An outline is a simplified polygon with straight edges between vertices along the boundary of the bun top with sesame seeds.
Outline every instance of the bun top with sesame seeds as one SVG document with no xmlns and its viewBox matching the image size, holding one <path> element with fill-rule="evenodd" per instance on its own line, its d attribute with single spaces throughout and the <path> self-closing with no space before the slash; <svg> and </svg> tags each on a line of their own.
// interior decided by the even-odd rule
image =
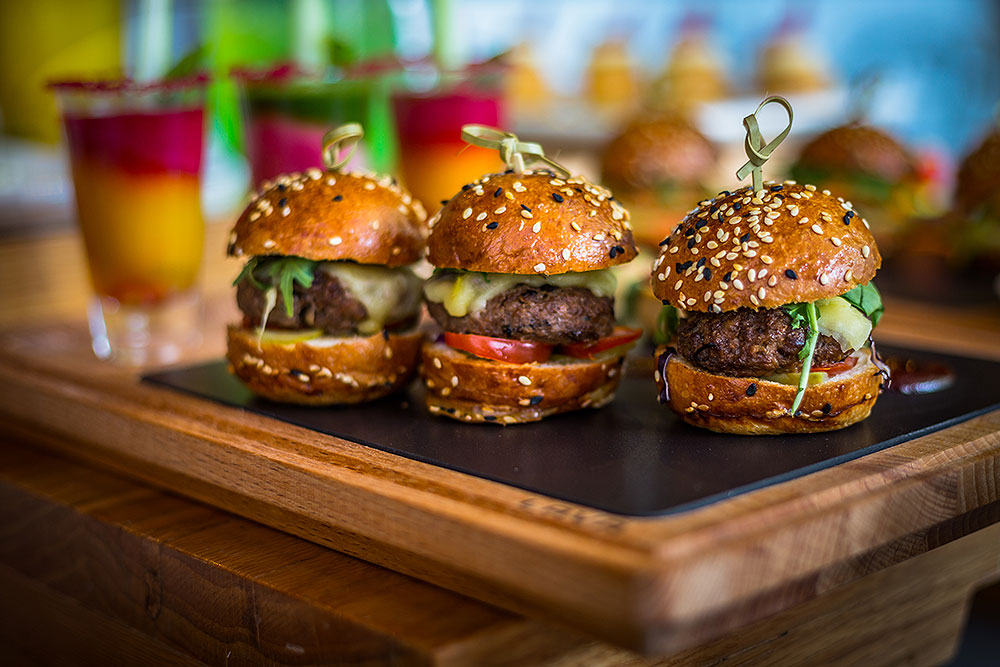
<svg viewBox="0 0 1000 667">
<path fill-rule="evenodd" d="M 437 267 L 510 274 L 556 274 L 597 270 L 631 261 L 637 254 L 627 212 L 607 190 L 580 177 L 562 178 L 549 171 L 527 171 L 519 174 L 512 172 L 490 175 L 464 187 L 429 222 L 428 261 Z"/>
<path fill-rule="evenodd" d="M 833 128 L 814 137 L 802 149 L 796 161 L 795 169 L 807 169 L 837 172 L 859 172 L 874 175 L 891 182 L 897 182 L 913 174 L 916 161 L 903 145 L 887 133 L 869 126 L 857 124 L 850 124 Z"/>
<path fill-rule="evenodd" d="M 854 210 L 851 203 L 815 187 L 787 181 L 782 184 L 767 182 L 762 192 L 754 193 L 749 185 L 733 192 L 725 191 L 691 211 L 662 243 L 651 274 L 654 296 L 680 309 L 707 312 L 723 312 L 742 308 L 774 308 L 791 303 L 801 303 L 839 296 L 859 285 L 868 283 L 881 265 L 881 257 L 865 220 Z"/>
<path fill-rule="evenodd" d="M 277 255 L 297 256 L 312 260 L 351 260 L 364 264 L 374 264 L 396 267 L 413 263 L 422 256 L 426 235 L 426 214 L 421 204 L 389 177 L 370 174 L 332 172 L 311 169 L 303 174 L 290 174 L 265 184 L 236 222 L 227 251 L 230 256 Z"/>
</svg>

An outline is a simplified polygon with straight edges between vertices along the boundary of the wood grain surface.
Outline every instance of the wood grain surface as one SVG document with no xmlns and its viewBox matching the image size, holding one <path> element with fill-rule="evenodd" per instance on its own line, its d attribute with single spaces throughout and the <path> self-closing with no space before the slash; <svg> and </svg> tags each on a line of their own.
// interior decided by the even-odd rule
<svg viewBox="0 0 1000 667">
<path fill-rule="evenodd" d="M 670 654 L 701 645 L 794 607 L 823 600 L 834 591 L 996 522 L 995 504 L 1000 496 L 1000 413 L 989 414 L 948 429 L 839 466 L 677 516 L 652 519 L 626 518 L 577 506 L 370 449 L 363 446 L 138 383 L 135 374 L 91 361 L 78 329 L 51 328 L 7 334 L 0 345 L 0 407 L 8 427 L 52 447 L 342 551 L 526 615 L 551 620 L 626 647 L 650 653 Z"/>
</svg>

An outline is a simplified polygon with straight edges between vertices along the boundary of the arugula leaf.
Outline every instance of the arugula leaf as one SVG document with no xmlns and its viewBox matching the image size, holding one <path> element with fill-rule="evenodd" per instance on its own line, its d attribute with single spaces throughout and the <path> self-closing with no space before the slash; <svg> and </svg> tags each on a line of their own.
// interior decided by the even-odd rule
<svg viewBox="0 0 1000 667">
<path fill-rule="evenodd" d="M 279 257 L 253 257 L 244 268 L 234 282 L 234 286 L 239 284 L 243 279 L 249 279 L 256 288 L 263 291 L 269 287 L 276 287 L 282 298 L 287 316 L 292 318 L 293 312 L 293 296 L 295 282 L 307 289 L 312 286 L 316 262 L 304 258 L 291 256 Z"/>
<path fill-rule="evenodd" d="M 787 304 L 780 307 L 790 316 L 792 328 L 808 328 L 807 304 L 801 303 Z"/>
<path fill-rule="evenodd" d="M 817 310 L 814 302 L 803 304 L 795 304 L 795 306 L 803 306 L 807 322 L 808 336 L 799 356 L 803 361 L 798 387 L 790 412 L 793 417 L 800 407 L 808 381 L 817 342 L 819 336 Z"/>
<path fill-rule="evenodd" d="M 872 282 L 864 285 L 859 285 L 841 296 L 867 316 L 872 322 L 873 326 L 877 325 L 884 311 L 881 295 Z"/>
<path fill-rule="evenodd" d="M 657 343 L 668 343 L 674 339 L 679 325 L 679 316 L 676 308 L 669 304 L 664 304 L 657 319 L 657 325 L 654 334 L 654 341 Z"/>
</svg>

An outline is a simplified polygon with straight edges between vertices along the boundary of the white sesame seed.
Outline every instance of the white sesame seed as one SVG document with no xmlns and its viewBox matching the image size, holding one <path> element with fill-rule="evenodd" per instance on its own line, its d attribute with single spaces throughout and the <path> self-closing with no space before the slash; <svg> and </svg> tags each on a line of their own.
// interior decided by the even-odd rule
<svg viewBox="0 0 1000 667">
<path fill-rule="evenodd" d="M 751 294 L 750 297 L 751 302 L 756 306 L 760 306 L 760 303 L 756 295 Z"/>
<path fill-rule="evenodd" d="M 528 386 L 532 384 L 532 383 L 531 379 L 526 376 L 522 375 L 517 378 L 519 383 L 525 386 Z"/>
<path fill-rule="evenodd" d="M 532 268 L 537 272 L 541 272 L 545 271 L 546 267 L 547 266 L 543 263 L 539 262 Z"/>
<path fill-rule="evenodd" d="M 767 283 L 768 286 L 773 287 L 777 284 L 777 276 L 772 275 L 768 280 Z"/>
<path fill-rule="evenodd" d="M 326 181 L 327 186 L 332 186 L 336 184 L 336 179 L 333 177 L 328 177 Z"/>
<path fill-rule="evenodd" d="M 766 264 L 770 265 L 773 261 L 773 260 L 770 256 L 766 255 L 762 255 L 761 257 L 761 261 Z"/>
<path fill-rule="evenodd" d="M 562 251 L 562 255 L 563 259 L 568 261 L 571 257 L 571 253 L 570 253 L 569 249 L 563 249 Z"/>
<path fill-rule="evenodd" d="M 255 211 L 250 214 L 249 219 L 251 222 L 255 221 L 260 218 L 260 214 L 261 215 L 259 211 Z"/>
<path fill-rule="evenodd" d="M 810 222 L 810 218 L 806 217 L 804 217 L 799 220 L 799 224 L 806 224 Z"/>
<path fill-rule="evenodd" d="M 462 215 L 463 219 L 467 219 L 472 216 L 472 212 L 473 212 L 471 207 L 469 207 L 464 210 Z"/>
<path fill-rule="evenodd" d="M 835 246 L 839 247 L 843 244 L 842 243 L 841 239 L 837 237 L 831 237 L 831 241 Z"/>
<path fill-rule="evenodd" d="M 440 359 L 440 358 L 435 357 L 434 359 L 433 357 L 433 364 L 437 369 L 441 369 L 442 367 L 442 363 Z"/>
<path fill-rule="evenodd" d="M 456 387 L 459 383 L 459 379 L 457 376 L 453 375 L 450 381 L 452 387 Z"/>
<path fill-rule="evenodd" d="M 281 212 L 284 217 L 287 217 L 290 213 L 290 207 L 284 207 Z"/>
<path fill-rule="evenodd" d="M 674 287 L 675 290 L 679 290 L 683 282 L 683 280 L 682 279 L 678 279 L 675 284 Z"/>
<path fill-rule="evenodd" d="M 375 184 L 371 182 L 366 182 L 363 187 L 366 190 L 371 191 L 375 189 Z"/>
<path fill-rule="evenodd" d="M 496 209 L 495 208 L 494 214 L 497 215 L 504 213 L 507 209 L 506 206 L 502 206 Z"/>
<path fill-rule="evenodd" d="M 847 270 L 844 277 L 845 281 L 851 282 L 849 281 L 851 281 L 853 277 L 853 273 L 851 270 Z"/>
<path fill-rule="evenodd" d="M 541 223 L 536 221 L 532 227 L 532 231 L 535 233 L 539 233 L 541 227 Z"/>
<path fill-rule="evenodd" d="M 773 211 L 765 215 L 767 218 L 772 220 L 776 219 L 780 216 L 780 212 Z"/>
<path fill-rule="evenodd" d="M 657 274 L 657 279 L 661 282 L 665 281 L 667 276 L 666 277 L 665 273 L 661 272 L 662 273 Z"/>
<path fill-rule="evenodd" d="M 710 257 L 709 261 L 713 266 L 717 267 L 721 267 L 721 263 L 718 258 L 714 257 Z"/>
<path fill-rule="evenodd" d="M 593 239 L 599 241 L 604 239 L 605 238 L 605 234 L 601 232 L 600 232 L 593 234 Z"/>
<path fill-rule="evenodd" d="M 819 276 L 819 281 L 821 285 L 827 285 L 829 282 L 829 277 L 828 275 L 824 273 Z"/>
<path fill-rule="evenodd" d="M 814 192 L 816 189 L 815 185 L 807 184 L 803 186 L 807 191 Z"/>
<path fill-rule="evenodd" d="M 331 246 L 337 246 L 341 244 L 343 239 L 339 236 L 334 236 L 329 239 L 328 242 Z"/>
<path fill-rule="evenodd" d="M 750 269 L 747 274 L 748 279 L 751 283 L 755 282 L 757 274 L 756 270 L 754 269 Z"/>
<path fill-rule="evenodd" d="M 868 245 L 864 245 L 862 249 L 862 253 L 863 257 L 868 258 L 870 255 L 870 248 Z"/>
<path fill-rule="evenodd" d="M 264 242 L 263 246 L 268 249 L 272 248 L 276 245 L 274 241 L 269 239 Z"/>
<path fill-rule="evenodd" d="M 531 212 L 528 211 L 523 209 L 520 212 L 521 216 L 525 218 L 530 219 L 533 217 Z"/>
<path fill-rule="evenodd" d="M 738 290 L 740 290 L 744 289 L 744 285 L 741 280 L 737 279 L 735 279 L 732 283 L 734 287 Z"/>
<path fill-rule="evenodd" d="M 487 216 L 486 212 L 481 212 L 481 213 L 477 215 L 476 220 L 480 221 L 484 220 Z"/>
<path fill-rule="evenodd" d="M 576 221 L 571 221 L 571 226 L 575 231 L 579 232 L 581 231 L 581 227 L 580 226 Z"/>
<path fill-rule="evenodd" d="M 766 291 L 764 287 L 760 287 L 757 292 L 757 295 L 759 299 L 764 299 L 765 297 Z"/>
<path fill-rule="evenodd" d="M 816 233 L 817 234 L 822 235 L 823 232 L 821 227 L 817 224 L 813 224 L 811 227 L 812 231 Z"/>
</svg>

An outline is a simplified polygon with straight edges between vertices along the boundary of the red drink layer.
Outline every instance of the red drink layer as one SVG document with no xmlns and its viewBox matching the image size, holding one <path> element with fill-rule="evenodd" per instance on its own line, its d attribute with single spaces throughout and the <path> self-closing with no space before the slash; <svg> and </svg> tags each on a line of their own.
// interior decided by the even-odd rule
<svg viewBox="0 0 1000 667">
<path fill-rule="evenodd" d="M 202 149 L 203 112 L 198 108 L 163 111 L 133 112 L 94 117 L 71 115 L 64 117 L 70 148 L 78 214 L 94 288 L 99 295 L 113 297 L 123 304 L 154 304 L 193 287 L 201 260 L 204 230 L 200 207 L 199 171 Z"/>
<path fill-rule="evenodd" d="M 440 94 L 396 94 L 394 106 L 400 143 L 401 173 L 408 188 L 431 211 L 436 210 L 441 200 L 449 199 L 464 185 L 486 174 L 502 170 L 503 166 L 496 151 L 468 145 L 461 140 L 461 128 L 464 124 L 475 123 L 503 128 L 503 120 L 498 96 L 472 91 L 455 90 Z"/>
</svg>

